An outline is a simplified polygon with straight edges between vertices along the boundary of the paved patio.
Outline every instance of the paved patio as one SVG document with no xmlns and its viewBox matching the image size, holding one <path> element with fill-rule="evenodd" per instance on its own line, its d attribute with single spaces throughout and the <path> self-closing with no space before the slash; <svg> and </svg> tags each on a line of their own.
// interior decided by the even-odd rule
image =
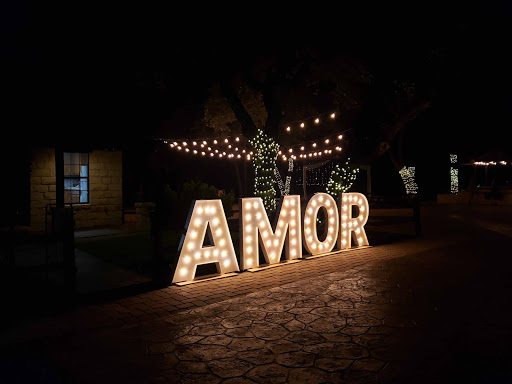
<svg viewBox="0 0 512 384">
<path fill-rule="evenodd" d="M 421 238 L 318 258 L 254 273 L 243 273 L 234 277 L 156 291 L 112 302 L 79 308 L 49 319 L 0 332 L 1 355 L 0 372 L 11 381 L 17 379 L 34 383 L 72 382 L 95 383 L 112 382 L 135 383 L 293 383 L 354 382 L 363 383 L 510 382 L 512 378 L 512 290 L 509 227 L 506 210 L 501 210 L 501 220 L 478 219 L 463 210 L 433 209 L 423 216 L 425 234 Z"/>
</svg>

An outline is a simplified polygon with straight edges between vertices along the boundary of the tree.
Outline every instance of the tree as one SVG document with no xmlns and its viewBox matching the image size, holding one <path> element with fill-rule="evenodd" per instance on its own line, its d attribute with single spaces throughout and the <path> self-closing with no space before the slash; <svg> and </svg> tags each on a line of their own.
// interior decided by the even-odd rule
<svg viewBox="0 0 512 384">
<path fill-rule="evenodd" d="M 211 84 L 208 96 L 204 104 L 203 127 L 195 130 L 196 137 L 239 134 L 255 144 L 266 143 L 268 151 L 256 151 L 254 161 L 261 164 L 255 171 L 255 178 L 264 188 L 257 187 L 257 194 L 261 196 L 275 196 L 276 192 L 271 181 L 275 167 L 274 163 L 280 146 L 288 146 L 354 128 L 354 133 L 348 148 L 352 159 L 358 163 L 370 163 L 376 158 L 387 154 L 399 172 L 403 167 L 401 140 L 405 129 L 415 118 L 427 110 L 431 104 L 431 94 L 424 74 L 410 73 L 404 76 L 398 71 L 391 71 L 381 68 L 383 62 L 375 62 L 362 55 L 352 54 L 342 50 L 331 53 L 328 49 L 304 45 L 279 49 L 264 55 L 258 55 L 245 66 L 225 69 Z M 285 125 L 328 110 L 335 110 L 339 119 L 333 124 L 302 130 L 290 135 L 284 130 Z M 256 160 L 260 154 L 265 153 L 265 159 Z M 238 192 L 242 195 L 241 181 Z M 238 181 L 241 170 L 237 168 Z"/>
<path fill-rule="evenodd" d="M 252 66 L 233 76 L 226 76 L 210 88 L 210 95 L 205 104 L 204 124 L 218 134 L 242 134 L 248 139 L 256 150 L 254 155 L 255 175 L 255 194 L 263 198 L 267 209 L 274 210 L 275 204 L 274 173 L 276 169 L 275 161 L 281 145 L 295 144 L 307 139 L 318 138 L 319 134 L 330 134 L 346 129 L 355 117 L 362 104 L 360 99 L 371 77 L 360 62 L 344 53 L 326 56 L 310 47 L 303 47 L 296 51 L 269 57 L 262 57 Z M 307 116 L 316 115 L 327 110 L 343 111 L 345 117 L 335 125 L 325 126 L 313 132 L 306 130 L 292 136 L 286 134 L 282 123 L 301 119 Z"/>
<path fill-rule="evenodd" d="M 333 167 L 330 178 L 327 184 L 326 191 L 335 198 L 337 198 L 341 192 L 342 193 L 349 191 L 355 180 L 360 169 L 353 167 L 350 163 L 350 159 L 349 157 L 342 168 L 337 162 Z"/>
</svg>

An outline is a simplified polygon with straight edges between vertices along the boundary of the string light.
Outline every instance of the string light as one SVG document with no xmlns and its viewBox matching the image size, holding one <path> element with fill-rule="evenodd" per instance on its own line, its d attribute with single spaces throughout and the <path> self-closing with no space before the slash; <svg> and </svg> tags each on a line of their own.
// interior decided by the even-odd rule
<svg viewBox="0 0 512 384">
<path fill-rule="evenodd" d="M 198 146 L 209 152 L 213 152 L 218 155 L 217 158 L 242 159 L 242 156 L 237 156 L 236 152 L 238 152 L 239 148 L 229 144 L 224 148 L 218 147 L 222 150 L 216 149 L 206 145 L 209 143 L 205 140 L 201 141 L 194 141 L 196 140 L 190 142 L 184 141 L 179 142 L 183 145 L 179 145 L 176 141 L 168 145 L 171 149 L 175 149 L 179 151 L 184 150 L 188 154 L 201 156 L 205 156 L 207 152 L 190 148 L 190 150 L 187 146 L 197 147 Z M 220 145 L 217 139 L 212 141 L 214 145 Z M 239 142 L 241 141 L 239 137 L 237 137 L 233 140 Z M 225 142 L 230 139 L 224 139 L 222 144 L 227 143 Z M 169 143 L 169 140 L 161 140 L 165 143 Z M 213 153 L 209 157 L 214 157 Z M 250 161 L 250 157 L 246 159 Z M 245 150 L 242 151 L 245 153 Z"/>
<path fill-rule="evenodd" d="M 320 117 L 329 115 L 331 119 L 335 119 L 336 115 L 335 113 L 325 113 L 321 114 L 316 116 L 317 117 L 312 116 L 308 118 L 307 118 L 303 120 L 308 120 L 313 119 L 314 124 L 319 124 L 320 122 Z M 293 124 L 289 125 L 287 125 L 285 129 L 287 132 L 291 132 Z M 305 121 L 301 121 L 299 125 L 300 128 L 305 128 L 306 124 Z"/>
<path fill-rule="evenodd" d="M 494 166 L 498 164 L 497 162 L 493 161 L 485 162 L 481 161 L 478 161 L 473 163 L 473 164 L 479 166 L 487 166 L 491 165 Z M 507 165 L 507 162 L 505 161 L 500 161 L 499 164 L 502 165 Z"/>
</svg>

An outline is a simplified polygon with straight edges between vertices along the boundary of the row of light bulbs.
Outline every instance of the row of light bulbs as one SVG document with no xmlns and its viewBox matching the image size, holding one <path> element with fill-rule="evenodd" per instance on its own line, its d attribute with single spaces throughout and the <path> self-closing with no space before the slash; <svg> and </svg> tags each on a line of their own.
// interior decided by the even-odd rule
<svg viewBox="0 0 512 384">
<path fill-rule="evenodd" d="M 189 142 L 180 140 L 171 142 L 171 144 L 169 140 L 164 140 L 165 145 L 166 144 L 170 143 L 171 147 L 178 146 L 180 141 L 183 146 L 188 146 Z M 210 142 L 210 146 L 211 144 L 216 145 L 224 143 L 225 144 L 229 144 L 230 142 L 229 138 L 226 138 L 223 140 L 219 138 L 218 140 L 214 139 Z M 200 140 L 198 141 L 194 141 L 190 142 L 191 145 L 194 146 L 200 145 L 202 147 L 209 145 L 207 140 Z M 242 140 L 238 136 L 233 139 L 233 142 L 239 143 Z"/>
<path fill-rule="evenodd" d="M 479 162 L 474 162 L 474 165 L 483 166 L 494 165 L 492 166 L 497 165 L 497 162 L 492 161 L 488 162 L 487 162 L 477 161 Z M 503 165 L 507 165 L 507 162 L 505 161 L 500 161 L 499 164 Z"/>
<path fill-rule="evenodd" d="M 289 133 L 292 131 L 292 126 L 290 125 L 288 125 L 285 130 Z M 320 118 L 318 117 L 314 119 L 314 124 L 319 124 L 320 122 Z M 306 126 L 305 122 L 301 122 L 299 125 L 300 128 L 305 128 Z M 332 113 L 328 116 L 332 119 L 334 119 L 336 118 L 336 114 L 334 113 Z"/>
<path fill-rule="evenodd" d="M 339 146 L 335 146 L 328 149 L 325 149 L 321 151 L 317 151 L 306 153 L 302 153 L 298 155 L 292 154 L 287 156 L 286 154 L 282 154 L 281 157 L 283 161 L 285 161 L 290 158 L 297 160 L 298 158 L 303 159 L 325 156 L 329 155 L 333 153 L 333 151 L 337 152 L 341 152 L 343 147 Z"/>
<path fill-rule="evenodd" d="M 339 134 L 334 137 L 328 137 L 318 142 L 313 142 L 310 144 L 312 148 L 316 150 L 317 149 L 323 144 L 323 145 L 332 146 L 335 141 L 337 140 L 339 141 L 343 139 L 343 135 Z M 302 152 L 308 149 L 306 144 L 301 144 L 303 145 L 297 145 L 289 148 L 285 150 L 281 151 L 278 152 L 279 155 L 288 154 L 286 153 L 290 154 L 294 152 Z"/>
<path fill-rule="evenodd" d="M 230 144 L 228 144 L 228 149 L 234 149 L 235 153 L 229 153 L 220 149 L 215 149 L 210 146 L 207 141 L 203 141 L 199 143 L 196 141 L 189 143 L 185 141 L 181 142 L 181 143 L 175 141 L 169 144 L 171 148 L 188 153 L 195 155 L 214 157 L 222 158 L 239 159 L 245 158 L 243 159 L 251 160 L 252 154 L 253 156 L 253 151 L 248 151 L 244 149 L 239 149 L 238 147 L 234 147 Z M 217 140 L 214 140 L 213 145 L 219 144 Z M 229 143 L 229 139 L 225 139 L 223 143 Z M 237 136 L 235 141 L 241 141 Z M 165 140 L 164 143 L 168 143 Z"/>
</svg>

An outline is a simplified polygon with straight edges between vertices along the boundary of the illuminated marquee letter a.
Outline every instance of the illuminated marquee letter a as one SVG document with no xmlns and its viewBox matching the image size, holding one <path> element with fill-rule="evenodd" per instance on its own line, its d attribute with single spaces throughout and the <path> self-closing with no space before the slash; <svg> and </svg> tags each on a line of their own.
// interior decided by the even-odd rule
<svg viewBox="0 0 512 384">
<path fill-rule="evenodd" d="M 179 257 L 175 273 L 173 279 L 173 283 L 194 280 L 197 265 L 212 263 L 216 263 L 217 271 L 222 274 L 230 272 L 239 271 L 235 253 L 221 200 L 198 200 L 192 203 L 193 208 L 190 213 L 185 226 L 186 234 L 181 240 L 179 248 Z M 211 246 L 203 246 L 203 242 L 207 231 L 210 239 Z"/>
</svg>

